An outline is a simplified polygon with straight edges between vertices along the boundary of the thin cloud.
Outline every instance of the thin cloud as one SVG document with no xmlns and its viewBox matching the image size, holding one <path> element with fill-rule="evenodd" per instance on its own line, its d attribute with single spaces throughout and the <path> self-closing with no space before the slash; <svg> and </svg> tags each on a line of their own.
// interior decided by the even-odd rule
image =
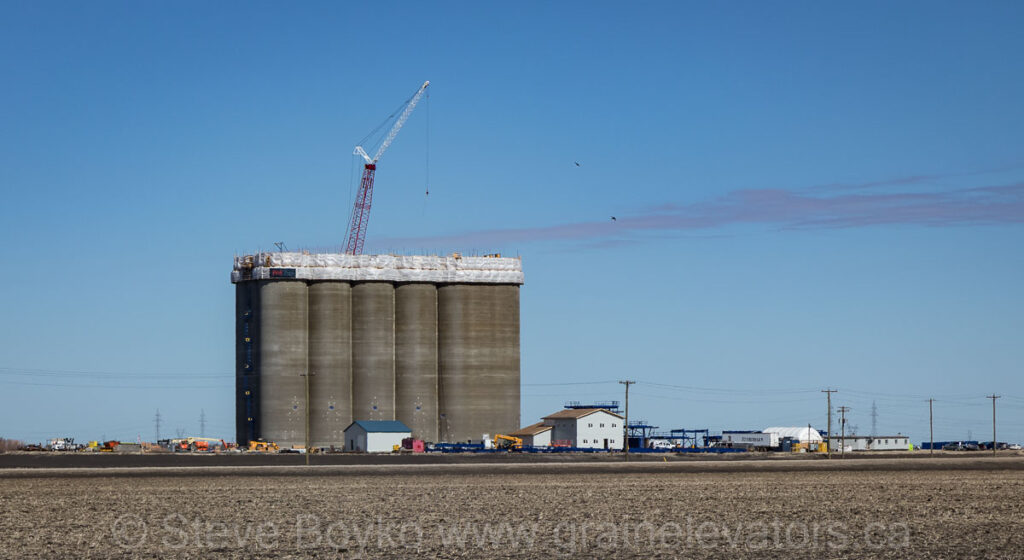
<svg viewBox="0 0 1024 560">
<path fill-rule="evenodd" d="M 813 186 L 806 189 L 812 191 L 840 191 L 844 190 L 851 191 L 875 189 L 879 188 L 936 184 L 945 179 L 972 177 L 988 175 L 994 173 L 1017 171 L 1023 167 L 1019 164 L 1012 164 L 979 170 L 939 174 L 927 174 L 909 175 L 886 179 L 854 183 L 832 183 Z"/>
<path fill-rule="evenodd" d="M 616 222 L 602 221 L 578 222 L 527 228 L 492 229 L 437 237 L 381 240 L 392 245 L 435 246 L 504 246 L 523 243 L 553 241 L 581 241 L 592 247 L 619 245 L 639 236 L 689 232 L 741 225 L 763 225 L 786 229 L 852 228 L 885 225 L 910 225 L 934 227 L 1011 224 L 1024 223 L 1024 182 L 1002 185 L 954 189 L 935 192 L 864 192 L 824 191 L 817 187 L 806 189 L 746 189 L 733 191 L 715 199 L 689 204 L 664 204 L 637 215 L 619 216 Z M 927 180 L 931 176 L 917 176 L 867 184 L 862 187 L 916 184 Z"/>
<path fill-rule="evenodd" d="M 946 174 L 944 175 L 914 175 L 882 180 L 857 183 L 831 183 L 810 187 L 810 190 L 862 190 L 888 186 L 897 186 L 914 185 L 928 183 L 947 178 L 961 176 L 968 174 Z"/>
</svg>

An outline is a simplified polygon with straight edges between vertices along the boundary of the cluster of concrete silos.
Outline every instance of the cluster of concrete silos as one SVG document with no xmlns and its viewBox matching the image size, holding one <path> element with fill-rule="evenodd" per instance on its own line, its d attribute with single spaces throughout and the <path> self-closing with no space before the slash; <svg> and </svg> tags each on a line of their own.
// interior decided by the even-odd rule
<svg viewBox="0 0 1024 560">
<path fill-rule="evenodd" d="M 414 436 L 431 441 L 479 441 L 482 435 L 517 429 L 520 420 L 519 287 L 522 278 L 518 258 L 484 262 L 484 271 L 474 272 L 474 262 L 457 256 L 455 271 L 450 263 L 418 260 L 413 264 L 427 271 L 394 265 L 395 270 L 382 275 L 381 268 L 339 266 L 338 262 L 289 261 L 274 253 L 285 264 L 311 265 L 284 268 L 265 256 L 237 261 L 232 277 L 236 284 L 237 352 L 237 441 L 263 439 L 285 445 L 300 445 L 305 441 L 308 374 L 309 431 L 312 446 L 343 446 L 343 430 L 354 420 L 400 420 L 411 428 Z M 494 273 L 497 264 L 513 270 Z"/>
</svg>

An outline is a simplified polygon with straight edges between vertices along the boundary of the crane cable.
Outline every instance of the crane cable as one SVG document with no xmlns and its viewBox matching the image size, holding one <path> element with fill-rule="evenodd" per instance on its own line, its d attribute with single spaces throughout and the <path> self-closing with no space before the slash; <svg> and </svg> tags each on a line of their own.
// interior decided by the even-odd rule
<svg viewBox="0 0 1024 560">
<path fill-rule="evenodd" d="M 425 187 L 425 191 L 422 214 L 424 215 L 429 197 L 430 175 L 430 93 L 428 89 L 426 93 L 426 101 L 425 105 L 426 113 L 426 138 Z"/>
<path fill-rule="evenodd" d="M 368 140 L 376 135 L 384 129 L 396 116 L 400 114 L 416 95 L 415 93 L 403 102 L 376 127 L 356 144 L 360 146 L 367 146 L 371 148 L 368 152 L 372 154 L 383 140 L 386 134 L 382 135 L 371 143 L 367 144 Z"/>
</svg>

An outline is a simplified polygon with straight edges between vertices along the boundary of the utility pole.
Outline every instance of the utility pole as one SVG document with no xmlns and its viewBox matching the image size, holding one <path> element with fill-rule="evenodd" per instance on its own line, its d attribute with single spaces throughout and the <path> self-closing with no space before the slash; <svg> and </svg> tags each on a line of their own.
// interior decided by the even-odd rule
<svg viewBox="0 0 1024 560">
<path fill-rule="evenodd" d="M 624 441 L 625 461 L 628 462 L 629 456 L 629 410 L 629 399 L 628 395 L 629 391 L 629 386 L 636 383 L 636 381 L 623 380 L 618 383 L 625 385 L 625 411 L 624 434 Z"/>
<path fill-rule="evenodd" d="M 993 427 L 992 448 L 993 456 L 995 456 L 997 451 L 996 434 L 996 399 L 1000 398 L 1002 397 L 994 394 L 986 397 L 992 399 L 992 415 Z"/>
<path fill-rule="evenodd" d="M 155 426 L 155 434 L 157 443 L 160 439 L 160 434 L 161 416 L 159 410 L 157 408 L 154 420 Z"/>
<path fill-rule="evenodd" d="M 205 437 L 205 430 L 206 420 L 205 413 L 204 409 L 201 409 L 200 420 L 200 437 Z"/>
<path fill-rule="evenodd" d="M 928 398 L 929 406 L 929 420 L 930 442 L 930 455 L 934 455 L 934 443 L 933 420 L 933 398 Z"/>
<path fill-rule="evenodd" d="M 846 414 L 850 409 L 850 407 L 842 406 L 837 409 L 842 414 L 841 421 L 841 457 L 845 458 L 845 436 Z"/>
<path fill-rule="evenodd" d="M 827 457 L 831 459 L 831 444 L 832 422 L 831 393 L 839 392 L 837 390 L 828 389 L 820 391 L 827 394 L 827 431 L 828 443 L 826 446 Z"/>
</svg>

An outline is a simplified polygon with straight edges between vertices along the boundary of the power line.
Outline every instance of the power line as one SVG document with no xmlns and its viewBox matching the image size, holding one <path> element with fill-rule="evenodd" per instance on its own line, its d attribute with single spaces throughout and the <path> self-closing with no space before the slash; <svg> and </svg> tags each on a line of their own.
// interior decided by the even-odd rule
<svg viewBox="0 0 1024 560">
<path fill-rule="evenodd" d="M 803 403 L 816 401 L 818 397 L 811 397 L 796 399 L 783 399 L 781 400 L 758 398 L 752 395 L 747 398 L 713 399 L 694 396 L 689 397 L 676 395 L 657 395 L 645 393 L 638 393 L 634 392 L 634 395 L 658 399 L 677 401 L 688 401 L 702 403 L 743 404 L 782 404 Z"/>
<path fill-rule="evenodd" d="M 171 372 L 163 373 L 121 372 L 89 370 L 73 370 L 30 368 L 19 368 L 4 366 L 0 366 L 0 375 L 45 376 L 64 376 L 106 378 L 155 378 L 159 379 L 168 378 L 233 378 L 236 373 L 191 373 Z"/>
<path fill-rule="evenodd" d="M 644 385 L 650 385 L 656 387 L 669 388 L 690 391 L 722 392 L 731 394 L 742 393 L 760 394 L 771 393 L 789 394 L 794 393 L 813 393 L 817 389 L 766 389 L 748 390 L 724 388 L 716 388 L 689 386 L 659 383 L 655 382 L 640 381 L 636 383 Z"/>
<path fill-rule="evenodd" d="M 603 381 L 581 382 L 548 383 L 521 383 L 521 386 L 565 386 L 588 385 L 613 384 L 617 382 L 613 380 L 614 381 Z"/>
<path fill-rule="evenodd" d="M 2 384 L 7 385 L 37 386 L 52 387 L 87 388 L 112 389 L 206 389 L 213 390 L 230 388 L 231 385 L 196 386 L 180 385 L 110 385 L 82 384 L 42 383 L 11 381 L 3 381 Z"/>
</svg>

